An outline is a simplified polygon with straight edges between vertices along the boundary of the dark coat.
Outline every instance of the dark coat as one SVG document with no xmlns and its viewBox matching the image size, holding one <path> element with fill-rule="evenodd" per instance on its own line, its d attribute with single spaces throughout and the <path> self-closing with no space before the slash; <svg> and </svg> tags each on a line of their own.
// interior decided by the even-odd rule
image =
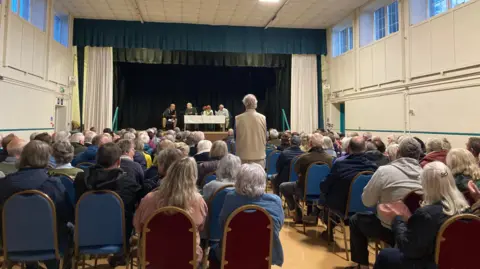
<svg viewBox="0 0 480 269">
<path fill-rule="evenodd" d="M 346 205 L 352 180 L 359 172 L 366 171 L 376 171 L 377 165 L 366 158 L 365 154 L 352 154 L 343 160 L 334 164 L 329 175 L 327 177 L 320 185 L 321 192 L 325 195 L 327 207 L 344 213 L 346 209 Z"/>
<path fill-rule="evenodd" d="M 191 146 L 190 148 L 189 155 L 191 157 L 195 156 L 196 152 L 197 154 L 197 149 L 196 144 L 195 146 Z"/>
<path fill-rule="evenodd" d="M 300 155 L 304 153 L 298 146 L 291 146 L 291 147 L 285 150 L 280 154 L 276 164 L 276 168 L 278 173 L 277 180 L 282 183 L 284 182 L 288 182 L 289 181 L 290 169 L 291 162 L 295 157 Z"/>
<path fill-rule="evenodd" d="M 141 164 L 140 165 L 144 171 L 147 170 L 147 164 L 144 153 L 136 150 L 133 159 L 133 161 L 139 164 Z"/>
<path fill-rule="evenodd" d="M 120 164 L 120 168 L 128 174 L 132 176 L 136 179 L 137 183 L 141 186 L 143 185 L 144 177 L 144 171 L 141 166 L 141 165 L 137 163 L 130 159 L 124 158 L 122 158 Z"/>
<path fill-rule="evenodd" d="M 333 157 L 327 153 L 320 147 L 313 148 L 307 153 L 301 156 L 297 161 L 294 167 L 295 171 L 299 176 L 297 184 L 297 188 L 300 188 L 303 192 L 304 186 L 306 173 L 309 166 L 316 162 L 325 162 L 330 168 L 332 165 Z"/>
<path fill-rule="evenodd" d="M 209 157 L 210 153 L 209 152 L 205 152 L 203 153 L 197 154 L 193 156 L 195 160 L 197 163 L 201 162 L 205 162 L 210 160 L 210 155 Z"/>
<path fill-rule="evenodd" d="M 390 162 L 389 161 L 388 157 L 383 154 L 378 150 L 373 150 L 365 152 L 365 156 L 371 161 L 377 164 L 378 167 L 385 165 L 386 165 Z"/>
<path fill-rule="evenodd" d="M 98 146 L 94 145 L 90 145 L 83 153 L 81 153 L 73 159 L 72 163 L 71 161 L 72 166 L 76 166 L 77 165 L 84 162 L 96 163 L 96 155 L 98 150 Z"/>
<path fill-rule="evenodd" d="M 219 160 L 217 159 L 212 159 L 212 160 L 204 162 L 198 164 L 198 174 L 197 185 L 201 187 L 203 187 L 202 183 L 204 178 L 208 173 L 215 172 L 218 166 Z"/>
<path fill-rule="evenodd" d="M 76 156 L 80 154 L 81 153 L 85 152 L 87 149 L 87 147 L 79 143 L 75 142 L 71 142 L 71 144 L 74 148 L 74 156 Z"/>
</svg>

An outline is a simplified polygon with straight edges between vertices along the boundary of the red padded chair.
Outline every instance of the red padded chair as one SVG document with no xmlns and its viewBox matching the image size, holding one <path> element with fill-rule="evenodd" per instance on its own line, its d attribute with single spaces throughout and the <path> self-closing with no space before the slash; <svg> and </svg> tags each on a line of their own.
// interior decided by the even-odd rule
<svg viewBox="0 0 480 269">
<path fill-rule="evenodd" d="M 139 256 L 141 260 L 140 262 L 143 269 L 195 269 L 197 266 L 197 256 L 196 252 L 197 242 L 197 236 L 196 227 L 192 219 L 187 212 L 179 208 L 173 207 L 164 207 L 156 211 L 146 222 L 143 228 L 141 240 L 141 252 Z"/>
<path fill-rule="evenodd" d="M 435 261 L 439 269 L 471 269 L 478 268 L 478 259 L 476 255 L 478 255 L 477 247 L 480 240 L 480 217 L 469 214 L 462 214 L 450 218 L 443 224 L 438 233 L 436 241 L 436 246 Z"/>
<path fill-rule="evenodd" d="M 247 205 L 239 208 L 232 213 L 228 218 L 225 225 L 223 238 L 221 268 L 224 269 L 267 269 L 271 268 L 272 260 L 273 231 L 274 225 L 272 218 L 266 210 L 258 206 L 252 205 Z"/>
<path fill-rule="evenodd" d="M 421 206 L 421 202 L 423 201 L 423 194 L 421 190 L 415 190 L 406 195 L 403 200 L 404 203 L 408 208 L 412 214 Z"/>
</svg>

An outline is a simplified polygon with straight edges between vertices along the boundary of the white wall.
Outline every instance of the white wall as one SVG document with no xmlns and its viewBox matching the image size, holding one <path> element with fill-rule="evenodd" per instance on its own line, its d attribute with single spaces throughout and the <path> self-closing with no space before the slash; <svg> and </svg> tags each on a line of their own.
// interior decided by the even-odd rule
<svg viewBox="0 0 480 269">
<path fill-rule="evenodd" d="M 53 132 L 56 128 L 50 123 L 55 123 L 55 107 L 57 103 L 57 98 L 64 98 L 63 105 L 67 107 L 67 117 L 69 123 L 71 116 L 70 107 L 71 91 L 68 85 L 69 76 L 73 76 L 73 56 L 71 42 L 71 36 L 68 48 L 53 40 L 53 13 L 54 0 L 48 0 L 47 13 L 46 32 L 42 31 L 12 12 L 7 7 L 9 0 L 4 0 L 0 7 L 0 103 L 0 133 L 6 133 L 13 132 L 24 138 L 28 138 L 31 133 L 37 131 Z M 56 126 L 61 129 L 70 129 L 70 125 L 66 126 Z M 72 28 L 74 18 L 70 18 L 70 30 Z M 62 94 L 61 88 L 65 89 Z"/>
<path fill-rule="evenodd" d="M 417 21 L 421 14 L 410 14 L 409 2 L 417 4 L 420 0 L 399 0 L 400 28 L 398 32 L 364 46 L 360 47 L 359 27 L 365 21 L 363 10 L 376 1 L 370 2 L 354 11 L 354 49 L 346 54 L 334 58 L 327 56 L 328 76 L 324 84 L 332 86 L 324 94 L 326 117 L 338 130 L 339 114 L 329 107 L 336 103 L 345 102 L 346 110 L 346 131 L 359 130 L 368 130 L 383 137 L 393 132 L 397 133 L 410 132 L 416 136 L 423 138 L 438 136 L 449 138 L 455 147 L 464 147 L 469 136 L 480 136 L 479 117 L 479 109 L 474 102 L 480 99 L 480 36 L 478 32 L 480 28 L 480 0 L 474 0 L 442 14 L 411 25 L 410 16 Z"/>
</svg>

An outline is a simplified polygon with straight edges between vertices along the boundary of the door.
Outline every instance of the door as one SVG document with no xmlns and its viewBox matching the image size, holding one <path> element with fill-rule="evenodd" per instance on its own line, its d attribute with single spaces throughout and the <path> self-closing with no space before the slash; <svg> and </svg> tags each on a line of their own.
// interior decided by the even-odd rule
<svg viewBox="0 0 480 269">
<path fill-rule="evenodd" d="M 68 107 L 64 106 L 57 105 L 55 108 L 55 132 L 63 131 L 67 131 L 68 130 L 67 125 L 67 108 Z"/>
</svg>

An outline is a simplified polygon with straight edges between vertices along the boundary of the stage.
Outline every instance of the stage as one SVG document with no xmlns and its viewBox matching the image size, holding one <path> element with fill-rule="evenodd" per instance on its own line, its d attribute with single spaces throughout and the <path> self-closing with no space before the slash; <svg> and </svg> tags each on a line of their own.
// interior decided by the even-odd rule
<svg viewBox="0 0 480 269">
<path fill-rule="evenodd" d="M 228 136 L 228 132 L 204 132 L 205 136 L 205 140 L 210 140 L 212 143 L 218 140 L 222 140 L 226 138 Z"/>
</svg>

